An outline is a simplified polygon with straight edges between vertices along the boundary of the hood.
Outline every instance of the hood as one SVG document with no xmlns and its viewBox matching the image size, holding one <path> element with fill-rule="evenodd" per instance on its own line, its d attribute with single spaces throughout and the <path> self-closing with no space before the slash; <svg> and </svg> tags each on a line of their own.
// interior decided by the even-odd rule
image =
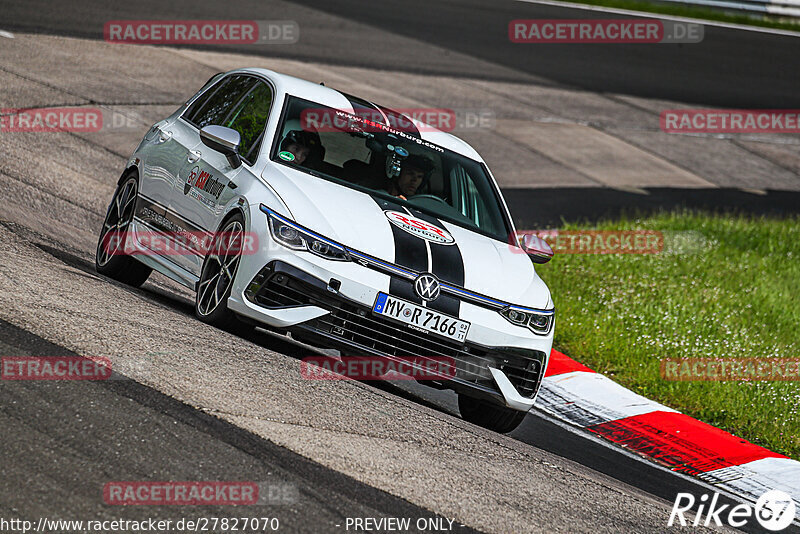
<svg viewBox="0 0 800 534">
<path fill-rule="evenodd" d="M 280 165 L 269 165 L 262 176 L 281 198 L 289 209 L 287 215 L 299 224 L 348 247 L 388 262 L 420 272 L 431 272 L 441 280 L 493 298 L 524 306 L 544 308 L 549 304 L 549 290 L 536 273 L 529 257 L 520 249 L 411 208 L 410 213 L 399 204 Z M 280 206 L 268 206 L 281 212 Z"/>
</svg>

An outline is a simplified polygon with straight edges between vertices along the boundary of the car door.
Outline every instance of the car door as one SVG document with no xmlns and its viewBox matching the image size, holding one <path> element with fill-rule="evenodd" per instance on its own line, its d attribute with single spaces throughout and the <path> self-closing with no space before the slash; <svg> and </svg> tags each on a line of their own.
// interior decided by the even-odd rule
<svg viewBox="0 0 800 534">
<path fill-rule="evenodd" d="M 180 117 L 171 120 L 166 119 L 155 124 L 145 137 L 146 144 L 145 149 L 146 154 L 140 187 L 140 203 L 161 217 L 165 217 L 182 170 L 190 156 L 190 152 L 198 142 L 197 134 L 191 124 L 187 123 L 182 117 L 194 115 L 223 84 L 219 80 L 212 84 L 213 78 L 208 83 L 209 87 L 200 94 Z M 166 231 L 171 229 L 162 227 L 166 218 L 147 222 Z"/>
<path fill-rule="evenodd" d="M 184 180 L 180 182 L 173 196 L 173 210 L 200 231 L 211 232 L 216 231 L 227 205 L 236 194 L 236 177 L 242 173 L 248 173 L 258 156 L 273 98 L 273 91 L 267 83 L 253 76 L 236 74 L 233 81 L 227 86 L 225 98 L 220 98 L 214 106 L 208 105 L 208 112 L 194 117 L 193 123 L 198 142 L 191 150 L 181 173 Z M 234 129 L 241 134 L 240 153 L 243 164 L 234 170 L 224 155 L 202 144 L 199 137 L 199 129 L 209 125 L 219 125 Z M 185 268 L 199 276 L 204 254 L 190 254 L 181 258 Z"/>
<path fill-rule="evenodd" d="M 175 136 L 175 132 L 178 128 L 174 122 L 165 120 L 155 124 L 145 137 L 147 144 L 144 150 L 145 154 L 139 193 L 143 205 L 150 208 L 167 206 L 173 191 L 178 172 L 187 156 L 189 148 L 179 141 L 183 136 Z"/>
</svg>

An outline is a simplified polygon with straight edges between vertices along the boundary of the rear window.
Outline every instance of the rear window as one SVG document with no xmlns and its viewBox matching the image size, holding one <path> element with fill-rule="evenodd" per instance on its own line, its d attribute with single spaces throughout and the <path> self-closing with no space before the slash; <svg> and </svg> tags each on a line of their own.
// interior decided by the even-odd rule
<svg viewBox="0 0 800 534">
<path fill-rule="evenodd" d="M 247 163 L 252 164 L 258 156 L 273 98 L 273 92 L 269 85 L 256 77 L 244 75 L 232 75 L 221 80 L 201 96 L 184 112 L 183 118 L 199 129 L 209 125 L 221 125 L 238 131 L 241 137 L 239 152 L 241 156 Z"/>
<path fill-rule="evenodd" d="M 251 76 L 236 75 L 225 78 L 213 87 L 191 105 L 182 117 L 199 129 L 209 125 L 222 125 L 227 115 L 239 101 L 255 84 L 257 80 Z"/>
</svg>

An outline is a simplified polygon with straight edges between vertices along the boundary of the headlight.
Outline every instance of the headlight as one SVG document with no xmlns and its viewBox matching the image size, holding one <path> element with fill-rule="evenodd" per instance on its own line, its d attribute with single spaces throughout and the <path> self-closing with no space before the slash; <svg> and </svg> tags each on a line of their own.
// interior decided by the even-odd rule
<svg viewBox="0 0 800 534">
<path fill-rule="evenodd" d="M 499 312 L 510 322 L 517 325 L 526 327 L 536 334 L 541 335 L 548 335 L 551 329 L 554 321 L 554 311 L 542 312 L 538 312 L 530 310 L 524 310 L 511 307 L 507 307 Z"/>
<path fill-rule="evenodd" d="M 277 242 L 293 250 L 305 250 L 324 258 L 336 261 L 349 261 L 350 257 L 344 247 L 333 242 L 308 230 L 262 206 L 262 210 L 267 214 L 270 233 Z"/>
</svg>

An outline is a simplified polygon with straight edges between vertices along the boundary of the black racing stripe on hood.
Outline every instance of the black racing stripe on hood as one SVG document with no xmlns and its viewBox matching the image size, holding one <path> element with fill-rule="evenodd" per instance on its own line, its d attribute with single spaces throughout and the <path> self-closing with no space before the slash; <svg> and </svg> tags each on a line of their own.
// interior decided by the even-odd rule
<svg viewBox="0 0 800 534">
<path fill-rule="evenodd" d="M 463 286 L 465 278 L 465 268 L 463 258 L 457 243 L 450 245 L 444 245 L 430 242 L 431 254 L 431 272 L 441 280 L 459 286 Z M 434 309 L 458 317 L 460 309 L 460 300 L 450 295 L 442 294 L 437 300 L 427 304 Z M 411 213 L 415 216 L 439 227 L 444 228 L 442 222 L 437 218 L 415 209 L 410 208 Z"/>
<path fill-rule="evenodd" d="M 465 279 L 465 269 L 463 257 L 457 242 L 450 245 L 445 245 L 431 242 L 432 272 L 441 280 L 457 285 L 463 286 Z M 444 229 L 445 227 L 441 221 L 437 218 L 415 209 L 410 208 L 411 213 L 416 217 Z"/>
<path fill-rule="evenodd" d="M 395 263 L 418 272 L 430 272 L 443 281 L 462 286 L 465 278 L 463 257 L 457 244 L 445 245 L 428 242 L 402 230 L 387 220 L 392 232 L 395 245 Z M 459 317 L 461 300 L 443 292 L 437 299 L 426 303 L 427 307 L 454 317 Z M 421 304 L 422 300 L 414 291 L 413 282 L 393 276 L 390 280 L 390 294 Z M 442 222 L 435 217 L 382 198 L 372 197 L 382 209 L 403 212 L 408 211 L 414 216 L 443 228 Z M 426 243 L 431 247 L 431 262 L 429 266 Z"/>
<path fill-rule="evenodd" d="M 441 245 L 430 242 L 431 252 L 431 272 L 441 280 L 462 286 L 464 278 L 464 267 L 462 257 L 456 245 Z M 428 306 L 444 313 L 458 317 L 460 310 L 460 299 L 441 292 L 439 298 L 432 302 L 428 303 Z"/>
<path fill-rule="evenodd" d="M 395 247 L 395 263 L 403 267 L 419 272 L 427 272 L 428 264 L 427 250 L 424 241 L 402 230 L 387 220 L 391 227 L 394 239 Z M 409 281 L 392 275 L 390 282 L 390 293 L 402 298 L 405 298 L 417 303 L 421 303 L 422 299 L 413 291 L 413 283 Z"/>
<path fill-rule="evenodd" d="M 428 259 L 426 246 L 424 241 L 404 231 L 393 224 L 387 218 L 386 223 L 390 226 L 395 246 L 395 255 L 394 264 L 419 272 L 426 272 L 428 268 Z M 413 282 L 393 276 L 390 279 L 390 293 L 398 297 L 406 299 L 421 305 L 422 300 L 413 289 Z M 388 210 L 404 212 L 403 207 L 399 204 L 383 199 L 372 197 L 384 211 Z"/>
</svg>

